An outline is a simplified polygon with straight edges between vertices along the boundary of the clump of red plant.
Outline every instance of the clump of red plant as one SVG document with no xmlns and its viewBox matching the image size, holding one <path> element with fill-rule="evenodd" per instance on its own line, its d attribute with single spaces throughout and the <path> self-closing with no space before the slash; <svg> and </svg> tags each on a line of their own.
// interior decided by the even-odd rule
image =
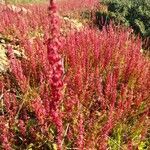
<svg viewBox="0 0 150 150">
<path fill-rule="evenodd" d="M 8 35 L 13 33 L 17 34 L 18 39 L 26 57 L 17 58 L 14 53 L 13 46 L 8 45 L 7 50 L 8 58 L 10 63 L 8 72 L 0 76 L 0 148 L 8 150 L 11 149 L 25 149 L 29 148 L 38 149 L 66 149 L 97 149 L 104 150 L 110 147 L 110 139 L 113 139 L 114 132 L 122 127 L 121 140 L 120 146 L 125 149 L 132 148 L 137 149 L 139 144 L 132 135 L 138 132 L 138 141 L 143 141 L 147 138 L 149 125 L 148 120 L 150 93 L 150 62 L 140 54 L 141 44 L 141 40 L 133 36 L 130 30 L 122 27 L 116 27 L 112 25 L 108 27 L 104 27 L 101 32 L 95 29 L 85 28 L 84 30 L 70 33 L 66 38 L 65 43 L 60 39 L 60 25 L 56 6 L 53 1 L 50 1 L 49 14 L 39 15 L 39 19 L 37 14 L 41 14 L 41 9 L 34 9 L 34 14 L 38 18 L 34 20 L 34 15 L 25 16 L 19 15 L 13 20 L 14 15 L 9 12 L 4 12 L 6 19 L 3 18 L 0 28 L 1 32 Z M 35 36 L 32 40 L 28 33 L 44 33 L 44 36 Z M 9 23 L 13 23 L 13 31 L 10 26 Z M 10 28 L 2 28 L 6 26 Z M 25 30 L 26 25 L 28 28 Z M 17 27 L 19 24 L 19 30 Z M 62 63 L 62 57 L 64 60 Z"/>
<path fill-rule="evenodd" d="M 25 32 L 20 32 L 18 37 L 25 52 L 26 58 L 17 59 L 14 54 L 12 46 L 8 46 L 7 49 L 8 56 L 10 63 L 10 70 L 4 76 L 3 81 L 8 81 L 3 86 L 2 96 L 4 102 L 4 106 L 6 110 L 7 115 L 9 111 L 12 114 L 9 120 L 2 122 L 5 124 L 11 120 L 12 121 L 12 127 L 8 126 L 8 133 L 10 132 L 13 135 L 18 134 L 12 142 L 12 143 L 7 139 L 12 139 L 9 134 L 6 135 L 9 137 L 6 137 L 7 141 L 2 140 L 3 148 L 7 146 L 9 143 L 13 145 L 15 142 L 19 142 L 20 135 L 26 142 L 19 146 L 23 147 L 28 144 L 32 141 L 37 140 L 36 137 L 37 133 L 42 134 L 42 141 L 47 135 L 51 139 L 50 135 L 49 130 L 50 126 L 56 127 L 57 137 L 56 141 L 58 149 L 62 149 L 62 141 L 63 131 L 61 114 L 60 105 L 62 101 L 62 96 L 61 92 L 63 87 L 63 83 L 62 79 L 63 75 L 63 65 L 61 57 L 58 51 L 61 46 L 59 36 L 59 19 L 57 15 L 57 11 L 56 6 L 53 1 L 50 1 L 49 14 L 46 19 L 49 20 L 50 27 L 44 39 L 48 38 L 47 42 L 43 43 L 43 38 L 37 37 L 35 39 L 31 40 L 27 35 L 23 36 Z M 6 99 L 9 105 L 11 105 L 10 102 L 14 103 L 17 98 L 16 106 L 7 111 L 8 107 L 6 104 Z M 12 98 L 12 94 L 15 99 L 8 99 L 3 96 L 4 93 L 8 91 L 6 90 L 9 89 L 8 93 Z M 36 128 L 36 124 L 31 127 L 28 126 L 31 120 L 35 120 L 35 121 L 40 128 Z M 34 139 L 31 140 L 26 137 L 29 135 Z M 12 128 L 18 128 L 17 131 Z M 32 119 L 32 115 L 36 117 Z M 22 23 L 19 19 L 19 24 Z M 4 119 L 5 118 L 5 114 L 3 114 Z M 13 117 L 16 120 L 12 120 Z M 2 135 L 4 135 L 3 132 L 2 130 Z"/>
<path fill-rule="evenodd" d="M 78 115 L 78 101 L 82 107 L 82 123 L 84 131 L 84 137 L 85 149 L 91 148 L 106 149 L 108 148 L 109 138 L 116 126 L 122 122 L 124 125 L 131 126 L 129 125 L 137 126 L 137 124 L 142 128 L 143 124 L 140 125 L 140 121 L 134 116 L 143 117 L 143 114 L 148 113 L 148 109 L 150 92 L 150 84 L 149 80 L 150 68 L 150 63 L 140 54 L 141 42 L 139 38 L 135 39 L 130 30 L 119 27 L 114 27 L 111 25 L 100 32 L 96 30 L 85 29 L 85 30 L 69 36 L 65 46 L 63 49 L 66 57 L 65 61 L 66 75 L 65 81 L 67 85 L 67 96 L 64 101 L 65 105 L 66 113 L 65 119 L 67 117 L 69 121 L 72 120 L 72 128 L 76 129 L 77 127 L 73 120 L 70 118 L 76 118 Z M 78 140 L 78 134 L 74 135 Z M 68 115 L 68 111 L 73 113 Z M 147 114 L 144 118 L 147 120 Z M 132 117 L 133 121 L 129 121 Z M 141 112 L 141 106 L 143 107 Z"/>
<path fill-rule="evenodd" d="M 58 4 L 60 11 L 64 11 L 62 12 L 69 11 L 80 11 L 87 10 L 91 10 L 98 5 L 99 1 L 98 3 L 98 0 L 83 0 L 77 1 L 73 0 L 67 1 L 69 0 L 62 0 L 64 1 L 59 1 Z"/>
</svg>

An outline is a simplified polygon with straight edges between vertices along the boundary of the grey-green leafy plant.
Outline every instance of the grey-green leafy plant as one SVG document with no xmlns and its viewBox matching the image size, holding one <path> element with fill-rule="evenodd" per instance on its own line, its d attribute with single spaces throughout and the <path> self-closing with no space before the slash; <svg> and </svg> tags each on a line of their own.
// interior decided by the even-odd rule
<svg viewBox="0 0 150 150">
<path fill-rule="evenodd" d="M 140 34 L 143 38 L 150 37 L 150 1 L 148 0 L 101 0 L 102 3 L 108 6 L 108 12 L 102 13 L 104 12 L 99 12 L 96 14 L 100 17 L 101 16 L 103 16 L 105 20 L 106 20 L 108 24 L 111 18 L 112 19 L 117 23 L 123 23 L 124 25 L 132 27 L 134 31 L 136 34 Z"/>
</svg>

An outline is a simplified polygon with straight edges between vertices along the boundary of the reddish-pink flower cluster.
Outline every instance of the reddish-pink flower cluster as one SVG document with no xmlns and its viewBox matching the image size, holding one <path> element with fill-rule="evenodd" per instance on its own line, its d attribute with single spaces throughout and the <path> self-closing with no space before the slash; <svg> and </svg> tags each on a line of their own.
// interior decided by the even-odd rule
<svg viewBox="0 0 150 150">
<path fill-rule="evenodd" d="M 63 65 L 61 57 L 58 52 L 59 49 L 61 45 L 59 37 L 60 28 L 59 23 L 59 19 L 58 17 L 56 5 L 54 4 L 53 0 L 51 0 L 50 3 L 49 11 L 50 19 L 50 36 L 47 43 L 47 48 L 49 64 L 51 65 L 51 77 L 50 82 L 51 92 L 50 107 L 51 111 L 50 111 L 53 123 L 56 125 L 58 137 L 57 136 L 58 148 L 61 149 L 62 149 L 62 144 L 61 146 L 62 140 L 63 129 L 62 126 L 61 113 L 59 109 L 60 109 L 60 105 L 62 100 L 62 96 L 61 92 L 63 87 Z"/>
<path fill-rule="evenodd" d="M 5 74 L 0 74 L 0 149 L 27 149 L 30 147 L 34 149 L 60 149 L 95 149 L 106 150 L 111 144 L 111 138 L 116 138 L 116 133 L 118 134 L 122 145 L 127 149 L 137 149 L 138 145 L 130 135 L 139 132 L 139 142 L 144 141 L 147 136 L 149 123 L 148 118 L 149 109 L 150 69 L 150 62 L 140 54 L 141 42 L 139 38 L 135 38 L 128 29 L 121 27 L 115 27 L 112 25 L 104 27 L 102 31 L 88 27 L 80 31 L 71 32 L 67 34 L 65 44 L 61 42 L 60 31 L 60 21 L 57 12 L 57 8 L 53 0 L 50 0 L 49 15 L 42 11 L 43 7 L 34 7 L 30 6 L 33 12 L 25 15 L 18 14 L 15 18 L 15 13 L 11 13 L 7 10 L 0 14 L 0 32 L 4 35 L 11 35 L 10 42 L 13 46 L 8 46 L 7 51 L 10 65 Z M 14 54 L 13 48 L 17 40 L 19 43 L 19 49 L 23 50 L 25 57 L 17 58 Z M 87 0 L 88 4 L 96 0 Z M 78 0 L 76 5 L 81 5 Z M 62 53 L 64 61 L 62 61 Z"/>
<path fill-rule="evenodd" d="M 8 128 L 10 127 L 7 127 L 7 124 L 3 124 L 6 122 L 2 123 L 0 121 L 0 132 L 1 136 L 0 137 L 0 141 L 2 141 L 2 146 L 3 150 L 11 150 L 12 149 L 9 137 L 11 136 L 9 135 L 10 133 Z"/>
<path fill-rule="evenodd" d="M 17 81 L 19 85 L 22 92 L 25 92 L 27 88 L 28 85 L 27 80 L 24 74 L 22 69 L 21 62 L 15 58 L 17 57 L 14 56 L 14 54 L 13 50 L 11 46 L 10 47 L 9 45 L 7 50 L 10 62 L 10 65 L 11 71 L 15 77 L 15 78 Z"/>
<path fill-rule="evenodd" d="M 34 100 L 32 100 L 32 105 L 31 103 L 32 107 L 33 111 L 34 111 L 39 123 L 39 125 L 44 125 L 46 118 L 47 114 L 46 116 L 46 112 L 45 109 L 42 103 L 42 101 L 40 97 L 38 97 Z"/>
<path fill-rule="evenodd" d="M 61 101 L 61 92 L 63 85 L 62 76 L 63 78 L 63 66 L 61 57 L 59 53 L 58 52 L 61 45 L 59 38 L 59 19 L 57 15 L 57 11 L 56 6 L 52 0 L 50 3 L 49 11 L 50 9 L 50 38 L 48 39 L 47 46 L 48 57 L 49 63 L 51 66 L 51 71 L 52 69 L 51 76 L 51 91 L 52 99 L 56 105 Z M 54 109 L 56 109 L 55 107 Z"/>
</svg>

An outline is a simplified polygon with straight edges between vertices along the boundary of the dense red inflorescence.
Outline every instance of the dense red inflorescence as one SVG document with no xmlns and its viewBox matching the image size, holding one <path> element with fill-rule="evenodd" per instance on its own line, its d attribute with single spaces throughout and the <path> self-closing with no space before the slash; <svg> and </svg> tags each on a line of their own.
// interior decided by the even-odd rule
<svg viewBox="0 0 150 150">
<path fill-rule="evenodd" d="M 4 74 L 0 74 L 0 149 L 28 149 L 29 147 L 36 149 L 92 149 L 106 150 L 110 147 L 117 147 L 113 141 L 116 141 L 116 137 L 120 137 L 120 145 L 125 149 L 137 149 L 140 143 L 146 139 L 148 134 L 149 121 L 148 121 L 150 94 L 150 61 L 142 55 L 140 51 L 141 47 L 141 39 L 132 35 L 131 30 L 112 25 L 103 28 L 102 32 L 97 29 L 86 27 L 79 31 L 69 32 L 64 41 L 60 35 L 60 27 L 61 23 L 58 13 L 58 9 L 53 1 L 50 1 L 50 5 L 47 13 L 45 7 L 33 6 L 25 7 L 31 10 L 26 14 L 22 14 L 13 12 L 8 9 L 0 13 L 0 32 L 6 41 L 5 46 L 7 58 L 9 63 L 8 68 Z M 18 51 L 24 55 L 18 58 L 15 53 L 16 45 L 20 46 Z M 80 5 L 79 1 L 76 5 Z"/>
</svg>

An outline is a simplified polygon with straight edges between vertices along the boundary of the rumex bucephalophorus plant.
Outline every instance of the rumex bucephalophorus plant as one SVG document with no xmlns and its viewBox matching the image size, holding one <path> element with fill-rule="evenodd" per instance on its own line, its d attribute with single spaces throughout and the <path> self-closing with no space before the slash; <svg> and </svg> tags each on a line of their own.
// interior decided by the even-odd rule
<svg viewBox="0 0 150 150">
<path fill-rule="evenodd" d="M 26 57 L 18 58 L 14 55 L 13 46 L 7 44 L 7 49 L 9 64 L 9 69 L 4 74 L 0 76 L 0 145 L 3 150 L 20 149 L 65 149 L 69 148 L 85 149 L 94 149 L 105 150 L 110 147 L 114 148 L 131 149 L 135 149 L 148 138 L 148 128 L 149 124 L 148 120 L 150 89 L 150 62 L 144 58 L 140 52 L 141 46 L 141 40 L 133 36 L 130 30 L 122 27 L 118 27 L 111 25 L 100 31 L 86 27 L 80 31 L 69 33 L 64 41 L 60 35 L 59 18 L 57 12 L 56 5 L 51 1 L 48 14 L 44 14 L 45 19 L 30 20 L 32 16 L 20 15 L 17 23 L 9 17 L 1 25 L 5 22 L 9 21 L 9 23 L 13 22 L 15 30 L 20 40 L 20 45 L 23 50 Z M 34 32 L 37 28 L 42 26 L 43 36 L 37 36 L 32 39 L 27 35 L 30 31 Z M 11 25 L 9 30 L 1 28 L 1 32 L 11 34 Z M 35 11 L 39 14 L 39 18 L 43 18 L 42 10 L 40 8 Z M 17 28 L 18 23 L 28 27 L 24 33 L 25 29 Z M 27 18 L 25 22 L 22 22 L 23 17 Z M 8 16 L 12 15 L 8 10 Z M 49 26 L 45 24 L 49 22 Z"/>
</svg>

